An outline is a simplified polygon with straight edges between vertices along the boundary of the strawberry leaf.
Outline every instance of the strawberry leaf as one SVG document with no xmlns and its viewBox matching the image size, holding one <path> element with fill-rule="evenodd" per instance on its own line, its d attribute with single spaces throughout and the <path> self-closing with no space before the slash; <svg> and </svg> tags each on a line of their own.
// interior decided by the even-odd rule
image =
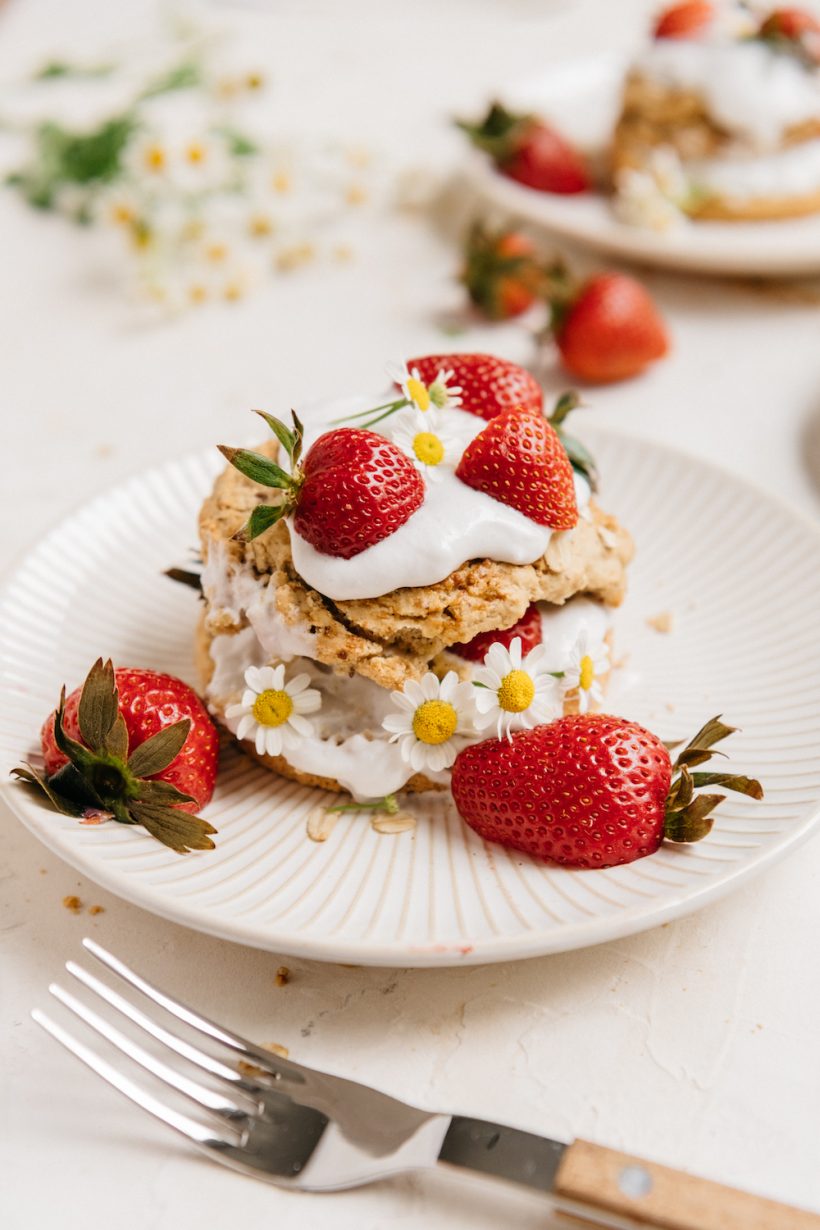
<svg viewBox="0 0 820 1230">
<path fill-rule="evenodd" d="M 135 801 L 130 806 L 131 822 L 140 824 L 155 838 L 178 853 L 185 853 L 195 849 L 214 849 L 214 844 L 209 835 L 217 831 L 213 826 L 200 818 L 181 811 L 177 808 L 157 804 Z"/>
<path fill-rule="evenodd" d="M 719 715 L 707 722 L 697 733 L 678 756 L 675 762 L 675 767 L 687 766 L 691 767 L 707 762 L 716 753 L 711 750 L 714 745 L 735 732 L 736 728 L 723 724 Z"/>
<path fill-rule="evenodd" d="M 104 748 L 105 752 L 119 760 L 126 761 L 128 754 L 129 741 L 127 728 L 122 714 L 118 713 L 115 721 L 106 735 L 104 742 Z"/>
<path fill-rule="evenodd" d="M 268 458 L 249 450 L 232 448 L 227 446 L 219 445 L 219 450 L 234 467 L 251 480 L 263 486 L 285 490 L 293 488 L 295 484 L 293 478 L 274 462 Z"/>
<path fill-rule="evenodd" d="M 59 792 L 48 778 L 34 770 L 29 764 L 19 767 L 15 767 L 11 772 L 17 779 L 33 789 L 43 792 L 56 810 L 62 814 L 77 817 L 83 814 L 85 807 Z"/>
<path fill-rule="evenodd" d="M 105 748 L 107 736 L 118 716 L 118 694 L 115 682 L 114 669 L 110 659 L 105 664 L 100 657 L 92 667 L 83 685 L 78 706 L 78 721 L 80 733 L 85 744 L 94 752 L 99 752 Z"/>
<path fill-rule="evenodd" d="M 272 506 L 260 505 L 254 509 L 245 525 L 238 533 L 236 537 L 246 541 L 250 541 L 262 534 L 285 515 L 287 511 L 287 505 Z"/>
<path fill-rule="evenodd" d="M 162 771 L 174 761 L 184 745 L 191 728 L 191 720 L 185 718 L 159 731 L 137 747 L 129 759 L 128 766 L 130 772 L 139 778 L 150 777 Z"/>
<path fill-rule="evenodd" d="M 153 803 L 172 805 L 186 804 L 195 801 L 193 796 L 184 793 L 168 782 L 160 780 L 140 781 L 140 802 Z"/>
<path fill-rule="evenodd" d="M 746 776 L 715 772 L 696 772 L 690 775 L 695 788 L 712 785 L 716 785 L 746 795 L 755 799 L 762 799 L 764 795 L 763 788 L 758 780 Z"/>
<path fill-rule="evenodd" d="M 296 443 L 296 436 L 282 421 L 262 410 L 253 411 L 264 420 L 285 450 L 292 463 L 293 460 L 293 454 Z"/>
<path fill-rule="evenodd" d="M 201 573 L 174 567 L 164 570 L 163 575 L 174 581 L 184 585 L 197 591 L 201 598 L 203 594 L 202 579 Z"/>
<path fill-rule="evenodd" d="M 725 796 L 704 794 L 696 797 L 689 806 L 679 811 L 668 813 L 665 820 L 664 834 L 667 839 L 676 843 L 691 843 L 696 842 L 707 836 L 713 826 L 713 821 L 710 817 L 711 812 L 724 800 Z"/>
<path fill-rule="evenodd" d="M 75 765 L 80 769 L 89 769 L 95 762 L 95 757 L 86 747 L 72 739 L 66 734 L 63 726 L 65 709 L 65 687 L 62 687 L 59 706 L 54 719 L 54 732 L 55 742 L 59 750 Z"/>
</svg>

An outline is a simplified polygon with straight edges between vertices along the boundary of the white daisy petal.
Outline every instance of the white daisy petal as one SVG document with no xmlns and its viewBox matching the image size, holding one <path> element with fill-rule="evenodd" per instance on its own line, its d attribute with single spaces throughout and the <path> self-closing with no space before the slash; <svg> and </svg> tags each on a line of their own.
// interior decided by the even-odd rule
<svg viewBox="0 0 820 1230">
<path fill-rule="evenodd" d="M 246 708 L 251 708 L 255 702 L 259 693 L 262 689 L 260 687 L 259 691 L 248 689 L 243 692 L 241 704 Z"/>
<path fill-rule="evenodd" d="M 439 694 L 439 679 L 431 672 L 427 672 L 423 677 L 421 681 L 421 689 L 425 700 L 433 700 L 438 698 Z"/>
<path fill-rule="evenodd" d="M 292 713 L 288 721 L 288 725 L 298 734 L 303 737 L 311 737 L 314 733 L 314 726 L 311 721 L 297 713 Z"/>
<path fill-rule="evenodd" d="M 253 666 L 249 666 L 244 673 L 245 684 L 256 693 L 264 689 L 265 685 L 263 681 L 263 668 Z"/>
<path fill-rule="evenodd" d="M 303 671 L 288 681 L 287 686 L 288 694 L 293 698 L 299 693 L 304 691 L 310 685 L 310 675 Z"/>
<path fill-rule="evenodd" d="M 265 745 L 265 749 L 268 755 L 274 756 L 281 755 L 283 748 L 283 728 L 267 728 L 264 733 Z"/>
<path fill-rule="evenodd" d="M 225 717 L 229 719 L 243 715 L 246 710 L 246 706 L 240 703 L 234 703 L 227 706 L 225 710 Z"/>
<path fill-rule="evenodd" d="M 399 734 L 406 734 L 412 732 L 412 718 L 408 715 L 404 713 L 390 713 L 383 718 L 382 725 L 385 730 Z"/>
<path fill-rule="evenodd" d="M 414 741 L 409 747 L 409 755 L 408 757 L 411 768 L 416 772 L 421 772 L 426 766 L 426 745 L 418 741 Z"/>
<path fill-rule="evenodd" d="M 408 680 L 405 685 L 404 692 L 414 710 L 428 698 L 420 682 L 415 680 Z"/>
<path fill-rule="evenodd" d="M 256 725 L 255 720 L 251 714 L 247 714 L 240 719 L 236 733 L 238 739 L 243 740 L 249 735 Z"/>
<path fill-rule="evenodd" d="M 254 740 L 256 752 L 260 755 L 264 755 L 266 750 L 266 741 L 269 728 L 261 725 L 257 725 Z"/>
<path fill-rule="evenodd" d="M 300 713 L 313 713 L 320 709 L 322 702 L 321 694 L 315 689 L 310 688 L 292 697 L 295 712 Z"/>
</svg>

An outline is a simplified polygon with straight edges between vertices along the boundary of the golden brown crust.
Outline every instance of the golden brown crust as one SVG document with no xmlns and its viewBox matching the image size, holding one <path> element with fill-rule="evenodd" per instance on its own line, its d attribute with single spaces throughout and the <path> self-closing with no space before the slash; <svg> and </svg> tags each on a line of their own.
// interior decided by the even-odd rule
<svg viewBox="0 0 820 1230">
<path fill-rule="evenodd" d="M 673 149 L 683 163 L 689 160 L 727 156 L 738 151 L 738 139 L 713 121 L 699 93 L 666 86 L 633 70 L 625 82 L 621 113 L 614 132 L 611 153 L 612 180 L 623 170 L 643 168 L 654 150 L 663 147 Z M 801 195 L 762 197 L 751 200 L 714 195 L 695 200 L 684 210 L 693 218 L 707 220 L 745 221 L 786 219 L 820 211 L 820 191 Z M 820 120 L 820 116 L 792 125 L 783 133 L 783 149 L 820 137 Z"/>
<path fill-rule="evenodd" d="M 591 503 L 589 519 L 581 518 L 573 531 L 552 538 L 545 556 L 531 565 L 506 564 L 485 559 L 469 561 L 436 585 L 399 589 L 376 599 L 331 602 L 313 589 L 294 571 L 287 526 L 280 523 L 247 545 L 231 539 L 256 503 L 271 496 L 229 466 L 219 477 L 199 516 L 204 560 L 217 548 L 224 553 L 220 567 L 226 570 L 252 570 L 257 586 L 269 588 L 277 611 L 287 625 L 309 631 L 315 637 L 311 656 L 342 674 L 360 674 L 386 688 L 401 688 L 408 678 L 420 678 L 435 656 L 452 643 L 468 641 L 480 632 L 509 627 L 523 615 L 530 602 L 543 601 L 559 605 L 581 592 L 614 606 L 622 601 L 625 591 L 625 568 L 633 553 L 632 539 L 616 520 Z M 236 613 L 210 605 L 207 623 L 212 634 L 236 628 Z"/>
<path fill-rule="evenodd" d="M 246 753 L 268 770 L 304 785 L 315 787 L 338 793 L 350 793 L 335 779 L 302 772 L 291 766 L 283 756 L 259 755 L 251 741 L 244 740 L 238 743 Z M 214 664 L 210 651 L 215 634 L 208 629 L 204 612 L 197 626 L 195 641 L 195 662 L 202 691 L 206 693 L 214 671 Z M 447 786 L 432 781 L 421 773 L 415 773 L 401 789 L 406 792 L 413 793 L 444 790 Z M 224 705 L 219 698 L 213 697 L 209 699 L 209 709 L 220 725 L 224 725 Z"/>
</svg>

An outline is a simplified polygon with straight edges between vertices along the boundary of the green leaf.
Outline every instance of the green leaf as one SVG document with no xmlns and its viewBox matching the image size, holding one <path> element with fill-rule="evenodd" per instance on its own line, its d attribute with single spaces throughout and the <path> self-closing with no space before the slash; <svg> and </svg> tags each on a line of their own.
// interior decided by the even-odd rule
<svg viewBox="0 0 820 1230">
<path fill-rule="evenodd" d="M 560 395 L 551 414 L 548 416 L 548 420 L 557 431 L 571 412 L 581 405 L 581 398 L 577 391 L 573 390 L 569 390 Z"/>
<path fill-rule="evenodd" d="M 202 580 L 201 573 L 174 567 L 164 570 L 163 575 L 176 582 L 177 582 L 197 591 L 201 597 L 203 593 Z"/>
<path fill-rule="evenodd" d="M 126 761 L 128 757 L 129 740 L 127 728 L 122 714 L 118 713 L 117 718 L 107 733 L 104 742 L 104 749 L 106 753 L 120 761 Z"/>
<path fill-rule="evenodd" d="M 70 78 L 84 79 L 105 77 L 111 75 L 116 66 L 111 63 L 104 63 L 87 65 L 73 64 L 66 61 L 55 60 L 47 63 L 33 74 L 33 81 L 43 81 Z"/>
<path fill-rule="evenodd" d="M 168 782 L 160 780 L 140 781 L 139 801 L 154 804 L 158 803 L 173 806 L 195 802 L 193 796 L 184 793 Z"/>
<path fill-rule="evenodd" d="M 714 825 L 710 815 L 726 796 L 705 794 L 695 797 L 691 804 L 683 810 L 668 813 L 665 820 L 664 835 L 668 840 L 678 843 L 691 843 L 703 839 L 711 830 Z"/>
<path fill-rule="evenodd" d="M 160 75 L 143 90 L 139 97 L 144 100 L 163 94 L 180 90 L 194 88 L 202 83 L 202 71 L 198 63 L 193 60 L 186 60 L 177 65 L 170 70 Z"/>
<path fill-rule="evenodd" d="M 687 766 L 691 767 L 707 762 L 715 753 L 711 750 L 713 746 L 735 732 L 736 728 L 731 727 L 723 723 L 719 715 L 707 722 L 697 733 L 678 756 L 675 762 L 675 767 Z"/>
<path fill-rule="evenodd" d="M 296 443 L 296 436 L 282 421 L 262 410 L 256 410 L 253 412 L 262 417 L 285 450 L 292 463 L 293 460 L 293 454 Z"/>
<path fill-rule="evenodd" d="M 175 808 L 156 804 L 137 802 L 131 803 L 130 814 L 133 822 L 140 824 L 155 838 L 178 853 L 185 853 L 195 849 L 202 850 L 214 848 L 214 844 L 209 835 L 218 831 L 206 821 Z"/>
<path fill-rule="evenodd" d="M 293 430 L 296 440 L 293 452 L 293 465 L 297 464 L 301 456 L 304 438 L 304 427 L 295 410 L 291 410 L 291 414 L 293 425 Z"/>
<path fill-rule="evenodd" d="M 85 809 L 83 805 L 59 793 L 45 776 L 27 764 L 13 769 L 11 774 L 24 784 L 44 793 L 55 809 L 62 814 L 77 817 L 82 815 Z"/>
<path fill-rule="evenodd" d="M 176 758 L 185 743 L 191 728 L 191 719 L 185 718 L 161 730 L 146 740 L 134 750 L 128 761 L 128 769 L 138 778 L 150 777 L 168 767 Z"/>
<path fill-rule="evenodd" d="M 695 788 L 706 786 L 715 785 L 746 795 L 755 799 L 762 799 L 764 795 L 763 787 L 759 781 L 747 776 L 716 772 L 696 772 L 690 775 Z"/>
<path fill-rule="evenodd" d="M 64 731 L 65 693 L 65 687 L 62 688 L 59 706 L 54 719 L 54 732 L 56 745 L 70 761 L 80 769 L 87 769 L 95 763 L 95 757 L 88 749 L 68 736 Z"/>
<path fill-rule="evenodd" d="M 251 541 L 263 533 L 284 516 L 287 510 L 286 505 L 273 506 L 259 505 L 254 509 L 245 525 L 239 532 L 238 537 L 245 541 Z"/>
<path fill-rule="evenodd" d="M 595 461 L 592 455 L 586 447 L 574 437 L 560 430 L 558 434 L 573 467 L 587 479 L 593 492 L 598 490 L 599 483 L 599 472 Z"/>
<path fill-rule="evenodd" d="M 223 126 L 217 130 L 227 143 L 231 155 L 240 158 L 254 156 L 260 152 L 260 146 L 248 136 L 232 126 Z"/>
<path fill-rule="evenodd" d="M 81 736 L 86 745 L 94 752 L 106 750 L 106 737 L 114 724 L 118 715 L 118 693 L 116 687 L 113 664 L 109 659 L 105 664 L 100 657 L 92 667 L 82 688 L 78 710 L 78 721 Z"/>
<path fill-rule="evenodd" d="M 259 454 L 248 450 L 219 445 L 219 450 L 232 465 L 247 477 L 261 485 L 282 490 L 292 489 L 295 485 L 293 478 L 274 462 Z"/>
</svg>

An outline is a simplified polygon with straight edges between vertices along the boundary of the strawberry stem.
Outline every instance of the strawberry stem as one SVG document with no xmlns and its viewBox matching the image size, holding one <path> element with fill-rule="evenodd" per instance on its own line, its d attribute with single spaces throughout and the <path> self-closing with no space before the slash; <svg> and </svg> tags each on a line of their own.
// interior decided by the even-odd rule
<svg viewBox="0 0 820 1230">
<path fill-rule="evenodd" d="M 218 445 L 219 450 L 232 466 L 253 482 L 285 493 L 285 499 L 278 505 L 259 505 L 253 510 L 245 524 L 233 536 L 240 541 L 249 541 L 259 536 L 295 508 L 304 478 L 299 462 L 304 435 L 304 428 L 295 411 L 291 411 L 293 428 L 288 428 L 283 422 L 266 412 L 257 410 L 257 414 L 264 419 L 287 454 L 291 465 L 290 474 L 269 458 L 253 451 Z"/>
<path fill-rule="evenodd" d="M 354 415 L 346 416 L 330 421 L 333 426 L 349 422 L 357 422 L 362 419 L 369 420 L 358 425 L 363 429 L 367 429 L 401 409 L 411 404 L 408 398 L 403 397 L 394 401 L 385 403 Z"/>
<path fill-rule="evenodd" d="M 573 410 L 584 404 L 576 391 L 570 389 L 559 396 L 552 412 L 547 419 L 557 434 L 566 451 L 573 468 L 587 480 L 592 491 L 597 491 L 599 483 L 599 472 L 594 458 L 585 445 L 565 431 L 563 424 Z"/>
</svg>

